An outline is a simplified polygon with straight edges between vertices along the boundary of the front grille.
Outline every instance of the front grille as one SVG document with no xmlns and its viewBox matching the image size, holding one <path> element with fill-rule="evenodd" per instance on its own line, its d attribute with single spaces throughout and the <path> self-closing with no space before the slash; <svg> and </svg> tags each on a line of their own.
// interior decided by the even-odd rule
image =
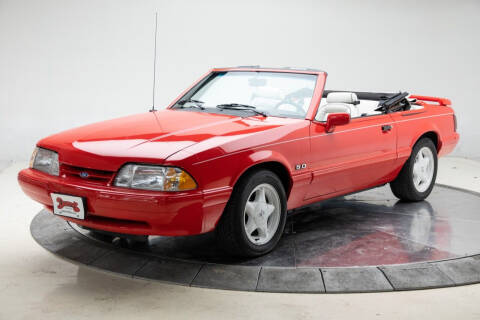
<svg viewBox="0 0 480 320">
<path fill-rule="evenodd" d="M 61 174 L 70 177 L 80 178 L 91 182 L 95 182 L 99 183 L 106 184 L 111 181 L 111 180 L 115 172 L 78 167 L 65 164 L 61 164 Z"/>
</svg>

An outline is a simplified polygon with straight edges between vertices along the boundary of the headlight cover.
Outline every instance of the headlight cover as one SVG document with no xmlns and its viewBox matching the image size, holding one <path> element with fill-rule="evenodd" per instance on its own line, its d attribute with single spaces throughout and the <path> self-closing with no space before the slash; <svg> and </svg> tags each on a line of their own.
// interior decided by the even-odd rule
<svg viewBox="0 0 480 320">
<path fill-rule="evenodd" d="M 59 168 L 58 153 L 47 149 L 37 147 L 34 151 L 31 158 L 30 163 L 30 167 L 37 170 L 47 173 L 51 175 L 58 176 L 59 174 Z"/>
<path fill-rule="evenodd" d="M 149 165 L 131 164 L 127 164 L 120 169 L 114 181 L 114 186 L 136 189 L 159 191 L 184 191 L 196 189 L 197 185 L 193 178 L 188 173 L 181 169 L 174 167 L 169 167 Z"/>
</svg>

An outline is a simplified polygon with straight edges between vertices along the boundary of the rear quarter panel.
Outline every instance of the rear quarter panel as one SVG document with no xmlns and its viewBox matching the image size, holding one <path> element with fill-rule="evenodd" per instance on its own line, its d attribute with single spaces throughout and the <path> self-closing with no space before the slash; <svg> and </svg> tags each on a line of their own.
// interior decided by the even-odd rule
<svg viewBox="0 0 480 320">
<path fill-rule="evenodd" d="M 452 151 L 458 140 L 458 134 L 454 131 L 453 109 L 447 106 L 424 104 L 422 109 L 405 111 L 401 112 L 393 113 L 391 115 L 397 128 L 397 146 L 398 158 L 400 162 L 404 162 L 410 155 L 413 147 L 422 135 L 428 132 L 432 132 L 436 134 L 438 139 L 437 148 L 440 156 Z"/>
</svg>

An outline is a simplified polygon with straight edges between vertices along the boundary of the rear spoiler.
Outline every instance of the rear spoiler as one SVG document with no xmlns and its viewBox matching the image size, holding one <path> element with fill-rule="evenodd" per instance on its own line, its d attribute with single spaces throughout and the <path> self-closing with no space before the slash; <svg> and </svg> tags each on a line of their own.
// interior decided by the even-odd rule
<svg viewBox="0 0 480 320">
<path fill-rule="evenodd" d="M 412 95 L 408 97 L 411 99 L 421 100 L 419 102 L 427 101 L 430 102 L 437 102 L 439 105 L 444 106 L 449 106 L 451 105 L 451 101 L 449 99 L 445 98 L 433 97 L 416 95 Z"/>
</svg>

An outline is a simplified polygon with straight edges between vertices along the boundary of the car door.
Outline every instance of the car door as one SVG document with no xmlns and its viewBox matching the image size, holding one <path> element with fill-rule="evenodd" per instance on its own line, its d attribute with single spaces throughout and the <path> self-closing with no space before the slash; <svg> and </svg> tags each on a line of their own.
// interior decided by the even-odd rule
<svg viewBox="0 0 480 320">
<path fill-rule="evenodd" d="M 310 131 L 310 145 L 311 149 L 309 165 L 313 175 L 310 189 L 306 195 L 306 199 L 314 198 L 332 193 L 347 193 L 377 185 L 387 180 L 389 175 L 394 169 L 394 164 L 397 157 L 396 146 L 396 128 L 390 115 L 383 114 L 372 116 L 353 118 L 348 124 L 336 127 L 333 132 L 327 133 L 323 124 L 315 120 L 311 122 Z"/>
</svg>

